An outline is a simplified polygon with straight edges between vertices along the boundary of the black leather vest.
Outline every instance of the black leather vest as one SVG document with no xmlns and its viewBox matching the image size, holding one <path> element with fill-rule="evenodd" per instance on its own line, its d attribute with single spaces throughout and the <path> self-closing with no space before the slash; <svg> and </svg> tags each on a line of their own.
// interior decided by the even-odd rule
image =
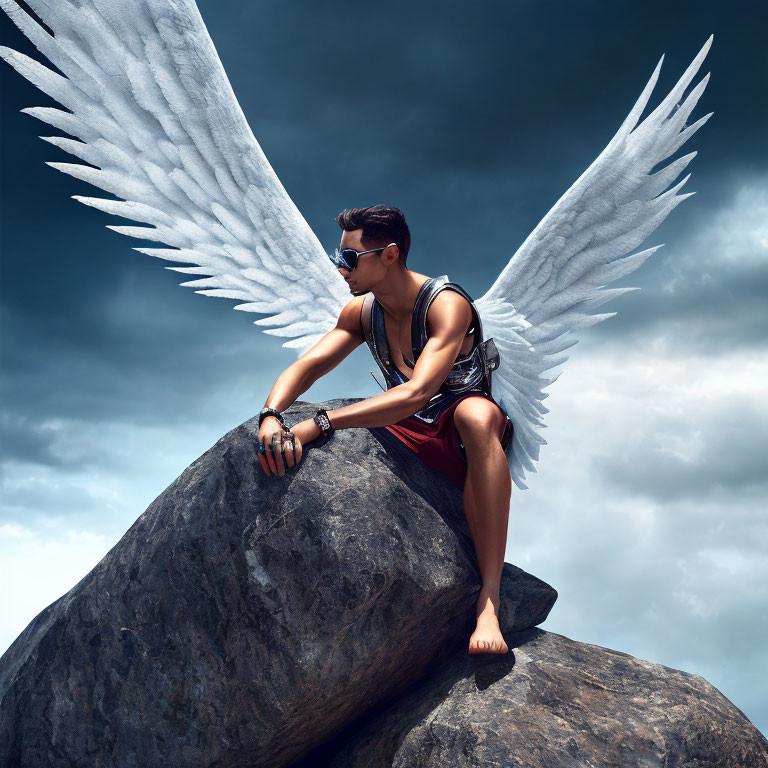
<svg viewBox="0 0 768 768">
<path fill-rule="evenodd" d="M 454 401 L 469 393 L 476 393 L 491 397 L 491 372 L 498 367 L 500 358 L 492 338 L 478 343 L 477 338 L 482 339 L 482 324 L 474 302 L 467 292 L 458 284 L 449 281 L 446 275 L 425 280 L 417 296 L 411 322 L 412 360 L 404 358 L 407 365 L 414 367 L 428 339 L 426 318 L 429 306 L 440 291 L 447 289 L 457 291 L 469 301 L 472 312 L 472 327 L 475 331 L 475 345 L 468 353 L 458 358 L 440 388 L 423 409 L 413 415 L 421 420 L 431 424 Z M 389 389 L 408 380 L 396 367 L 392 361 L 385 328 L 383 309 L 370 292 L 363 303 L 361 320 L 369 348 L 384 377 L 385 386 L 371 373 L 382 389 Z"/>
</svg>

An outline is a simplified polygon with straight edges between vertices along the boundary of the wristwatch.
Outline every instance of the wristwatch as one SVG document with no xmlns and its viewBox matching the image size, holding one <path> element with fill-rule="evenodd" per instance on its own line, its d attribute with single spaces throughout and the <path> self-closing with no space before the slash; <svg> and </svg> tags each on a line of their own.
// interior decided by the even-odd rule
<svg viewBox="0 0 768 768">
<path fill-rule="evenodd" d="M 325 409 L 320 407 L 313 419 L 321 431 L 322 437 L 327 437 L 333 433 L 334 429 L 330 422 L 329 418 Z"/>
<path fill-rule="evenodd" d="M 259 414 L 258 423 L 258 427 L 260 428 L 263 420 L 268 416 L 272 416 L 278 419 L 284 429 L 288 429 L 284 421 L 282 414 L 278 410 L 268 407 L 264 407 Z"/>
</svg>

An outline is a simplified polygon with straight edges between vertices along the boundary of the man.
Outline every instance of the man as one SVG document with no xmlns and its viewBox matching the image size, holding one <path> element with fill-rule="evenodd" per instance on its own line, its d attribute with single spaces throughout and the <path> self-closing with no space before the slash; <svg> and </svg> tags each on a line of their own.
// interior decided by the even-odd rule
<svg viewBox="0 0 768 768">
<path fill-rule="evenodd" d="M 463 488 L 464 508 L 474 542 L 483 582 L 477 601 L 477 624 L 469 642 L 468 653 L 505 653 L 509 651 L 498 624 L 500 580 L 504 559 L 512 480 L 504 450 L 511 436 L 511 422 L 490 395 L 490 372 L 478 386 L 464 385 L 457 394 L 446 388 L 462 361 L 481 343 L 479 316 L 459 286 L 437 282 L 405 267 L 411 236 L 400 209 L 380 205 L 344 211 L 336 218 L 344 232 L 335 259 L 353 297 L 343 309 L 334 328 L 279 376 L 270 392 L 260 419 L 260 463 L 265 473 L 282 475 L 301 460 L 302 446 L 335 429 L 385 427 L 413 449 L 424 462 L 444 473 Z M 369 317 L 378 320 L 379 336 L 371 351 L 386 347 L 387 366 L 377 357 L 390 387 L 379 395 L 315 416 L 287 429 L 280 414 L 319 378 L 329 372 L 372 334 Z M 415 307 L 424 305 L 425 292 L 429 294 L 424 311 L 423 335 L 425 342 L 421 351 L 411 348 Z"/>
</svg>

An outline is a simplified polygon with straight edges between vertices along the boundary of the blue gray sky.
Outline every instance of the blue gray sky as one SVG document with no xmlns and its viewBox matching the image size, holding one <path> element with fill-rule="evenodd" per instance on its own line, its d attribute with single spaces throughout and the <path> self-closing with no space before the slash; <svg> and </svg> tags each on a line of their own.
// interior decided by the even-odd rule
<svg viewBox="0 0 768 768">
<path fill-rule="evenodd" d="M 402 207 L 413 233 L 409 267 L 430 275 L 447 274 L 479 298 L 542 217 L 607 144 L 637 98 L 662 53 L 667 54 L 649 110 L 665 95 L 712 32 L 715 40 L 700 74 L 713 73 L 692 120 L 714 110 L 714 116 L 677 154 L 698 150 L 685 191 L 695 191 L 643 245 L 666 244 L 637 272 L 613 285 L 642 288 L 605 306 L 619 315 L 583 332 L 548 399 L 547 444 L 528 491 L 513 490 L 506 559 L 553 584 L 561 596 L 542 628 L 704 676 L 768 734 L 768 703 L 755 681 L 768 675 L 768 506 L 768 354 L 768 98 L 768 63 L 764 43 L 768 9 L 764 2 L 518 2 L 324 3 L 200 0 L 200 9 L 252 129 L 285 187 L 327 250 L 339 243 L 338 210 L 381 202 Z M 132 241 L 106 229 L 111 217 L 69 199 L 93 189 L 44 165 L 71 157 L 35 137 L 56 132 L 18 110 L 52 103 L 4 64 L 0 68 L 0 388 L 0 580 L 14 585 L 0 594 L 0 653 L 39 611 L 74 585 L 104 556 L 151 501 L 222 434 L 258 412 L 274 380 L 296 357 L 224 301 L 177 287 L 183 278 L 131 249 Z M 303 397 L 314 400 L 375 395 L 368 351 L 363 346 Z M 3 15 L 0 42 L 35 56 L 34 50 Z"/>
</svg>

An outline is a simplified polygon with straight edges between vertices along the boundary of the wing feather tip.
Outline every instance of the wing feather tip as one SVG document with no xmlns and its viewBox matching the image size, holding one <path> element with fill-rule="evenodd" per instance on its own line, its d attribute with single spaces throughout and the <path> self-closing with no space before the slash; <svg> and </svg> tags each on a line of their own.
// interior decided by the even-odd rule
<svg viewBox="0 0 768 768">
<path fill-rule="evenodd" d="M 36 113 L 38 110 L 45 109 L 44 107 L 26 107 L 19 110 L 20 113 L 28 115 L 37 118 L 35 119 L 40 119 Z M 47 108 L 52 109 L 54 108 Z"/>
<path fill-rule="evenodd" d="M 119 225 L 116 225 L 106 224 L 105 227 L 120 234 L 125 234 L 124 229 L 126 228 Z"/>
</svg>

